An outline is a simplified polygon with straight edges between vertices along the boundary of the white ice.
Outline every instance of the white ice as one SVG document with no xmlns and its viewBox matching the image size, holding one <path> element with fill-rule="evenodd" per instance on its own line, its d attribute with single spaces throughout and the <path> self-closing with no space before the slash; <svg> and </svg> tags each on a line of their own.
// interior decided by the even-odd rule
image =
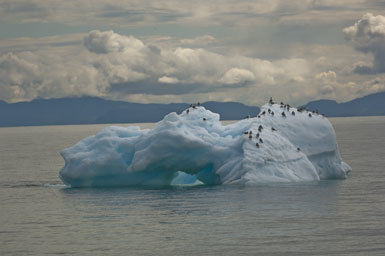
<svg viewBox="0 0 385 256">
<path fill-rule="evenodd" d="M 345 178 L 351 167 L 342 161 L 339 153 L 334 130 L 328 119 L 315 113 L 310 117 L 308 111 L 298 112 L 297 108 L 284 109 L 278 104 L 267 104 L 261 107 L 260 117 L 248 118 L 229 125 L 223 125 L 219 120 L 219 115 L 208 110 L 201 106 L 184 111 L 180 114 L 170 113 L 152 129 L 142 130 L 138 127 L 119 127 L 113 126 L 106 128 L 97 134 L 82 140 L 72 147 L 63 150 L 61 154 L 65 161 L 65 166 L 60 172 L 61 179 L 67 184 L 73 187 L 96 186 L 172 185 L 185 184 L 252 184 L 278 182 L 295 182 Z M 245 132 L 252 131 L 251 140 Z M 264 128 L 258 133 L 259 125 Z M 256 138 L 257 132 L 262 141 Z M 275 113 L 269 115 L 268 109 Z M 287 117 L 282 116 L 283 111 Z"/>
</svg>

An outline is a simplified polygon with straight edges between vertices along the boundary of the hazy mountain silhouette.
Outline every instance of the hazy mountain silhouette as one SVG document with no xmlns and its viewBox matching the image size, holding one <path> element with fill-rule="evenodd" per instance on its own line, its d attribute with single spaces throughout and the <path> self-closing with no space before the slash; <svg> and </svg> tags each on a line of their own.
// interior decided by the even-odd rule
<svg viewBox="0 0 385 256">
<path fill-rule="evenodd" d="M 326 116 L 333 117 L 361 116 L 370 116 L 385 115 L 385 92 L 378 93 L 372 94 L 346 102 L 342 103 L 337 103 L 336 101 L 328 100 L 319 100 L 310 102 L 305 105 L 309 110 L 317 110 L 321 113 L 325 114 Z"/>
<path fill-rule="evenodd" d="M 146 104 L 132 103 L 121 101 L 114 101 L 93 97 L 80 97 L 78 98 L 39 99 L 28 102 L 10 103 L 0 102 L 0 126 L 18 126 L 41 125 L 91 124 L 114 123 L 128 123 L 151 122 L 156 122 L 160 120 L 167 114 L 171 112 L 175 112 L 179 113 L 190 106 L 184 103 L 158 104 Z M 201 104 L 208 109 L 220 114 L 222 120 L 232 120 L 241 119 L 247 115 L 256 115 L 259 111 L 259 107 L 252 107 L 236 102 L 208 102 Z"/>
<path fill-rule="evenodd" d="M 160 120 L 167 114 L 171 112 L 175 112 L 179 113 L 190 106 L 184 103 L 158 104 L 145 104 L 116 101 L 107 100 L 95 97 L 80 97 L 78 98 L 38 99 L 29 102 L 9 103 L 0 100 L 0 126 L 56 125 L 79 124 L 125 123 L 156 122 Z M 341 103 L 330 100 L 319 100 L 310 102 L 305 105 L 309 110 L 317 110 L 329 117 L 358 116 L 366 116 L 385 115 L 385 92 L 373 94 L 347 102 Z M 260 108 L 245 105 L 237 102 L 216 102 L 212 101 L 201 104 L 206 108 L 221 115 L 221 120 L 238 120 L 243 118 L 248 115 L 254 116 L 258 114 Z"/>
</svg>

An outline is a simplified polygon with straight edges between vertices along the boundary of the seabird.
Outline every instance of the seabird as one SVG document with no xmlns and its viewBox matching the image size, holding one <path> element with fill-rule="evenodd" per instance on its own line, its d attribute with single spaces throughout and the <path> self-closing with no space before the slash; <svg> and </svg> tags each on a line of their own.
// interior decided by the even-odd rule
<svg viewBox="0 0 385 256">
<path fill-rule="evenodd" d="M 187 109 L 186 111 L 187 115 L 189 113 L 189 109 Z"/>
<path fill-rule="evenodd" d="M 312 117 L 312 114 L 310 113 L 307 115 L 310 117 Z"/>
<path fill-rule="evenodd" d="M 286 117 L 286 114 L 283 112 L 281 113 L 282 117 Z"/>
<path fill-rule="evenodd" d="M 256 143 L 256 147 L 259 148 L 259 143 Z"/>
<path fill-rule="evenodd" d="M 203 117 L 203 121 L 206 121 L 208 119 L 204 118 Z"/>
<path fill-rule="evenodd" d="M 249 138 L 250 139 L 252 139 L 252 135 L 250 133 Z"/>
<path fill-rule="evenodd" d="M 297 149 L 298 153 L 300 150 L 300 148 L 298 146 Z"/>
<path fill-rule="evenodd" d="M 295 116 L 295 112 L 293 111 L 292 110 L 292 115 Z"/>
<path fill-rule="evenodd" d="M 259 133 L 257 133 L 256 136 L 256 138 L 259 138 Z"/>
<path fill-rule="evenodd" d="M 272 129 L 271 127 L 272 131 L 276 131 L 276 130 L 273 126 Z"/>
<path fill-rule="evenodd" d="M 271 109 L 268 109 L 268 113 L 270 114 L 271 113 Z"/>
<path fill-rule="evenodd" d="M 262 138 L 259 138 L 259 142 L 262 143 L 263 143 L 263 142 Z"/>
</svg>

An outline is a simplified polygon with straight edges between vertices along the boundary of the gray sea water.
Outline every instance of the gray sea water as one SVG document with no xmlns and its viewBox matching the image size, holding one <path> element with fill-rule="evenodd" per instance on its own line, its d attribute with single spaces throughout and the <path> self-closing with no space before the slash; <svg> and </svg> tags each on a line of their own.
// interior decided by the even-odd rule
<svg viewBox="0 0 385 256">
<path fill-rule="evenodd" d="M 71 146 L 82 138 L 96 133 L 107 125 L 56 126 L 0 128 L 0 255 L 206 255 L 385 255 L 385 117 L 356 117 L 352 118 L 331 118 L 343 159 L 354 169 L 348 179 L 307 183 L 276 184 L 252 186 L 229 186 L 169 188 L 162 189 L 124 188 L 73 189 L 64 187 L 57 174 L 64 163 L 58 152 L 64 148 Z"/>
</svg>

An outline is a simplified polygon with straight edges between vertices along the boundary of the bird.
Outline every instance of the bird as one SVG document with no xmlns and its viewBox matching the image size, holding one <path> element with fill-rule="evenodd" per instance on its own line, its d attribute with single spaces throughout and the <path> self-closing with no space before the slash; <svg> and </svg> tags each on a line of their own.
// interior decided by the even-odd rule
<svg viewBox="0 0 385 256">
<path fill-rule="evenodd" d="M 295 116 L 295 112 L 293 111 L 292 110 L 292 115 Z"/>
<path fill-rule="evenodd" d="M 249 137 L 250 141 L 252 139 L 252 135 L 250 133 Z"/>
<path fill-rule="evenodd" d="M 259 143 L 256 143 L 256 147 L 259 148 Z"/>
<path fill-rule="evenodd" d="M 259 138 L 259 133 L 257 133 L 256 136 L 256 138 Z"/>
<path fill-rule="evenodd" d="M 298 148 L 297 146 L 297 152 L 301 151 L 300 150 L 299 146 Z"/>
<path fill-rule="evenodd" d="M 310 117 L 312 117 L 312 114 L 310 113 L 307 115 Z"/>
<path fill-rule="evenodd" d="M 263 143 L 263 142 L 262 138 L 259 138 L 259 142 L 262 143 Z"/>
<path fill-rule="evenodd" d="M 276 130 L 273 126 L 272 129 L 271 127 L 272 131 L 276 131 Z"/>
<path fill-rule="evenodd" d="M 282 117 L 286 117 L 286 114 L 283 112 L 281 113 Z"/>
<path fill-rule="evenodd" d="M 208 119 L 204 118 L 203 117 L 203 121 L 206 121 Z"/>
<path fill-rule="evenodd" d="M 189 109 L 187 109 L 186 111 L 187 115 L 189 113 Z"/>
</svg>

